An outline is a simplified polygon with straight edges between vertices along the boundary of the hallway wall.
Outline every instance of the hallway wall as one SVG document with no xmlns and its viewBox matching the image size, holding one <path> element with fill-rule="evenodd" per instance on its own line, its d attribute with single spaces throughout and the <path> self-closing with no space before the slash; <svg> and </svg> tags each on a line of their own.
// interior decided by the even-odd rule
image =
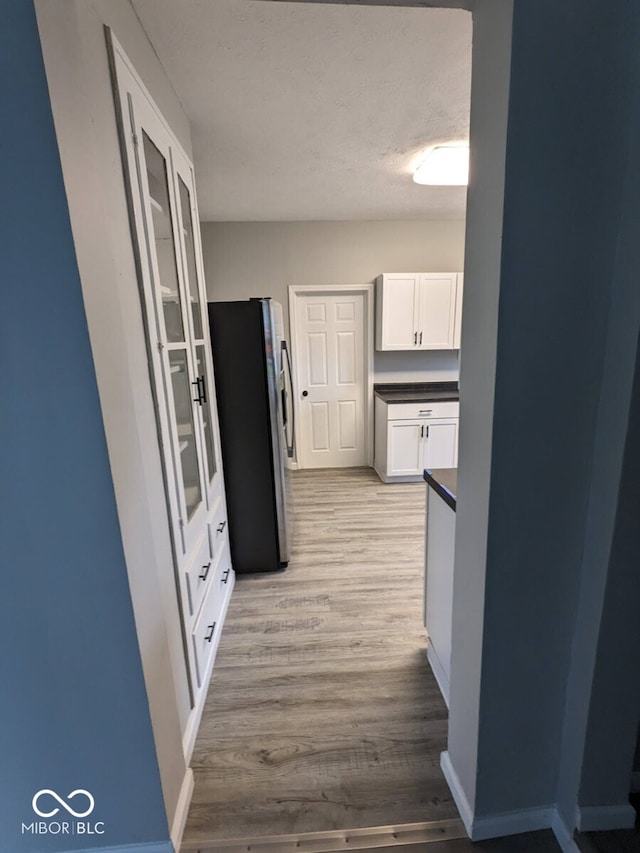
<svg viewBox="0 0 640 853">
<path fill-rule="evenodd" d="M 415 221 L 201 222 L 204 259 L 209 300 L 246 299 L 252 297 L 271 296 L 283 304 L 288 315 L 288 285 L 361 284 L 371 282 L 382 272 L 425 271 L 449 272 L 462 270 L 464 247 L 464 220 L 425 220 Z M 375 381 L 456 380 L 458 375 L 458 353 L 453 351 L 413 352 L 376 352 L 374 356 Z"/>
<path fill-rule="evenodd" d="M 128 214 L 104 27 L 110 25 L 187 151 L 191 151 L 189 125 L 178 100 L 128 0 L 36 0 L 38 21 L 88 324 L 123 541 L 166 806 L 170 822 L 175 814 L 186 772 L 182 738 L 191 705 L 183 651 L 163 479 L 138 286 Z"/>
<path fill-rule="evenodd" d="M 141 853 L 172 853 L 133 615 L 131 597 L 75 251 L 33 5 L 25 0 L 2 0 L 3 26 L 0 30 L 0 78 L 0 106 L 11 130 L 0 135 L 0 166 L 4 208 L 0 277 L 3 284 L 0 329 L 2 407 L 0 453 L 2 592 L 0 599 L 0 749 L 3 782 L 0 803 L 0 850 L 13 853 L 77 851 L 138 843 Z M 67 804 L 84 820 L 71 819 Z M 59 795 L 62 808 L 45 788 Z"/>
</svg>

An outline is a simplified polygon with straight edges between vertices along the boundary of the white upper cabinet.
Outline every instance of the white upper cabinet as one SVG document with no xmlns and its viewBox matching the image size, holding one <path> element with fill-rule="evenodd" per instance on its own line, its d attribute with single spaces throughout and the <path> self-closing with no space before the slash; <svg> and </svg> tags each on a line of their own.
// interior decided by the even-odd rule
<svg viewBox="0 0 640 853">
<path fill-rule="evenodd" d="M 376 349 L 381 350 L 450 350 L 459 348 L 459 317 L 461 310 L 461 273 L 389 273 L 378 276 L 376 291 Z"/>
</svg>

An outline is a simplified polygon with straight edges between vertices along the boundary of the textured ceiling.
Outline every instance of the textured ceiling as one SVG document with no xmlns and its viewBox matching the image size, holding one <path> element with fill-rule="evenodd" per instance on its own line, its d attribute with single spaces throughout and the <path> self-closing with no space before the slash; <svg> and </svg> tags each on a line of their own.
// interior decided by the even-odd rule
<svg viewBox="0 0 640 853">
<path fill-rule="evenodd" d="M 205 221 L 435 218 L 464 216 L 465 188 L 417 186 L 411 180 L 412 170 L 424 149 L 437 143 L 468 139 L 471 53 L 471 15 L 461 10 L 229 0 L 133 0 L 134 6 L 191 122 L 201 219 Z"/>
</svg>

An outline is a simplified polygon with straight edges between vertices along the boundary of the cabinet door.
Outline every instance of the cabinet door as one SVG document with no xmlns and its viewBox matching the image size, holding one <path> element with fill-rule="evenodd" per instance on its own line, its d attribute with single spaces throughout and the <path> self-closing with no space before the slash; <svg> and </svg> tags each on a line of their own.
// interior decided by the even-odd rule
<svg viewBox="0 0 640 853">
<path fill-rule="evenodd" d="M 418 304 L 419 276 L 410 274 L 405 276 L 384 274 L 382 278 L 382 287 L 379 296 L 382 300 L 382 310 L 381 314 L 382 328 L 382 342 L 381 349 L 395 350 L 412 349 L 416 348 L 418 337 Z"/>
<path fill-rule="evenodd" d="M 194 398 L 196 402 L 195 411 L 199 426 L 198 432 L 201 439 L 201 454 L 206 497 L 209 510 L 215 506 L 223 491 L 219 433 L 208 321 L 199 228 L 193 224 L 198 222 L 193 173 L 191 165 L 179 150 L 172 151 L 176 185 L 175 191 L 182 243 L 183 273 L 188 310 L 186 319 L 190 329 L 190 339 L 196 384 Z"/>
<path fill-rule="evenodd" d="M 464 274 L 458 272 L 457 279 L 456 308 L 455 313 L 454 336 L 454 349 L 460 349 L 461 345 L 461 333 L 462 311 L 463 296 Z"/>
<path fill-rule="evenodd" d="M 176 152 L 172 150 L 172 142 L 161 122 L 149 104 L 141 99 L 131 107 L 130 116 L 139 144 L 135 146 L 140 195 L 144 226 L 142 245 L 148 260 L 148 312 L 155 305 L 155 324 L 150 317 L 149 330 L 154 329 L 161 366 L 157 374 L 157 385 L 164 385 L 165 406 L 168 417 L 168 441 L 165 446 L 171 455 L 166 466 L 176 472 L 178 524 L 176 542 L 187 556 L 200 540 L 206 519 L 207 508 L 203 470 L 203 444 L 197 408 L 194 404 L 200 387 L 197 382 L 189 312 L 190 299 L 184 276 L 178 202 L 175 192 L 172 163 Z"/>
<path fill-rule="evenodd" d="M 424 467 L 429 469 L 448 468 L 457 467 L 457 445 L 458 419 L 449 419 L 445 420 L 430 420 L 425 426 L 424 449 Z"/>
<path fill-rule="evenodd" d="M 388 421 L 387 476 L 399 476 L 420 475 L 423 471 L 423 447 L 425 428 L 424 421 L 416 420 L 408 420 L 404 421 Z"/>
<path fill-rule="evenodd" d="M 455 328 L 457 281 L 457 274 L 429 274 L 420 274 L 418 309 L 418 347 L 422 349 L 453 349 Z"/>
</svg>

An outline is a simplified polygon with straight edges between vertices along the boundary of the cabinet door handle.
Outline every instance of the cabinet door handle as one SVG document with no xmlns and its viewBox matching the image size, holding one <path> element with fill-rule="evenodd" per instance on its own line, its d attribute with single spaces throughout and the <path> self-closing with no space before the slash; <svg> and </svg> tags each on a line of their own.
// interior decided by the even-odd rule
<svg viewBox="0 0 640 853">
<path fill-rule="evenodd" d="M 215 631 L 216 623 L 215 621 L 212 625 L 208 626 L 210 633 L 204 638 L 206 642 L 210 643 L 213 637 Z"/>
<path fill-rule="evenodd" d="M 420 333 L 419 340 L 420 345 L 422 344 L 423 334 L 422 330 Z"/>
<path fill-rule="evenodd" d="M 219 534 L 223 532 L 225 528 L 227 521 L 225 518 L 218 526 L 217 529 L 217 533 Z"/>
<path fill-rule="evenodd" d="M 222 583 L 226 584 L 228 581 L 229 576 L 230 572 L 230 569 L 226 569 L 223 574 L 221 581 Z"/>
<path fill-rule="evenodd" d="M 421 438 L 425 437 L 424 436 L 424 425 L 421 425 Z"/>
<path fill-rule="evenodd" d="M 199 378 L 200 386 L 201 404 L 207 402 L 207 397 L 205 383 L 205 376 L 201 375 Z"/>
<path fill-rule="evenodd" d="M 209 571 L 211 567 L 212 561 L 209 561 L 209 563 L 201 567 L 205 571 L 197 577 L 202 580 L 205 581 L 208 575 Z"/>
<path fill-rule="evenodd" d="M 417 345 L 417 340 L 418 334 L 416 331 L 414 334 L 414 345 Z"/>
<path fill-rule="evenodd" d="M 427 425 L 426 428 L 426 436 L 428 439 L 429 435 L 429 425 Z"/>
<path fill-rule="evenodd" d="M 198 376 L 196 380 L 191 382 L 192 386 L 196 386 L 197 397 L 193 397 L 193 402 L 197 403 L 201 406 L 207 401 L 204 377 L 203 375 Z"/>
</svg>

